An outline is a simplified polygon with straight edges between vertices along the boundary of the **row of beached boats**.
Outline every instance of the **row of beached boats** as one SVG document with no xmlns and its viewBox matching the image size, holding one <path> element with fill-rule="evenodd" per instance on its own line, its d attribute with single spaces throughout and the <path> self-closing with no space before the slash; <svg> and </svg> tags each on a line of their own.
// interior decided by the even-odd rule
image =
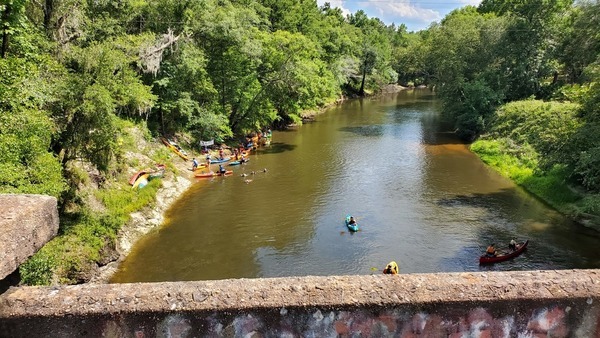
<svg viewBox="0 0 600 338">
<path fill-rule="evenodd" d="M 225 163 L 230 166 L 235 166 L 240 165 L 246 163 L 250 161 L 249 157 L 249 149 L 241 153 L 235 161 L 232 161 L 232 157 L 227 157 L 214 159 L 210 159 L 210 165 L 217 164 L 221 165 Z M 214 172 L 211 170 L 207 172 L 203 171 L 197 172 L 204 169 L 209 169 L 207 163 L 203 163 L 198 165 L 195 169 L 193 169 L 195 177 L 200 178 L 209 178 L 217 176 L 228 176 L 233 174 L 233 170 L 230 170 Z"/>
</svg>

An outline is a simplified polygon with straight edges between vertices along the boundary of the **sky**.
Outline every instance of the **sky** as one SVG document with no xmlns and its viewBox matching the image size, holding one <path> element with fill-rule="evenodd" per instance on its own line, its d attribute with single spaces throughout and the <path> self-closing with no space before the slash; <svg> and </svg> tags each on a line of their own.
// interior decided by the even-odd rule
<svg viewBox="0 0 600 338">
<path fill-rule="evenodd" d="M 350 14 L 362 9 L 369 17 L 376 17 L 380 19 L 388 25 L 394 23 L 397 27 L 401 24 L 405 24 L 409 31 L 416 31 L 426 29 L 431 23 L 440 21 L 450 12 L 455 9 L 463 7 L 467 5 L 473 5 L 477 6 L 482 0 L 316 0 L 319 6 L 323 5 L 325 2 L 329 2 L 332 7 L 340 7 L 345 14 Z"/>
</svg>

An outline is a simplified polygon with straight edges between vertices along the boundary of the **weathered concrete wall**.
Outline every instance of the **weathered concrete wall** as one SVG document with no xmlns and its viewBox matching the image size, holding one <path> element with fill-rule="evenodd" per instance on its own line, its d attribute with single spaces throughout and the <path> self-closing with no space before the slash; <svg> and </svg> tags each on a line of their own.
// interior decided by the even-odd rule
<svg viewBox="0 0 600 338">
<path fill-rule="evenodd" d="M 255 337 L 600 337 L 600 270 L 570 270 L 566 271 L 549 271 L 392 275 L 280 278 L 167 283 L 13 288 L 0 297 L 0 337 Z"/>
<path fill-rule="evenodd" d="M 15 271 L 21 263 L 36 252 L 47 242 L 58 233 L 59 221 L 56 198 L 42 195 L 23 195 L 1 194 L 0 199 L 0 280 Z"/>
</svg>

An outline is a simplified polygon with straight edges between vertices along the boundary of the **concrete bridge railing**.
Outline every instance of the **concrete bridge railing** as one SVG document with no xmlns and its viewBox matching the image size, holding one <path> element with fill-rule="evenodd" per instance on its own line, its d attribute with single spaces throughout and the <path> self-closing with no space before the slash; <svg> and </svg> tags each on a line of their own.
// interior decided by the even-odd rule
<svg viewBox="0 0 600 338">
<path fill-rule="evenodd" d="M 164 283 L 87 285 L 52 287 L 13 287 L 0 297 L 0 337 L 276 337 L 600 337 L 600 270 L 569 270 L 558 271 L 498 272 L 278 278 Z"/>
</svg>

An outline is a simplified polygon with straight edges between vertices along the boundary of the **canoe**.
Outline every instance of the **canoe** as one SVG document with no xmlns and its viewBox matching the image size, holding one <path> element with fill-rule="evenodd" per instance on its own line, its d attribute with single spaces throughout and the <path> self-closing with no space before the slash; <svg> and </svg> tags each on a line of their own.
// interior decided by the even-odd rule
<svg viewBox="0 0 600 338">
<path fill-rule="evenodd" d="M 216 173 L 216 176 L 225 176 L 233 174 L 233 171 L 232 170 L 228 170 L 224 173 Z"/>
<path fill-rule="evenodd" d="M 394 261 L 392 261 L 384 268 L 383 273 L 384 274 L 397 274 L 399 273 L 399 269 L 397 263 Z"/>
<path fill-rule="evenodd" d="M 354 232 L 358 231 L 359 227 L 357 222 L 351 225 L 350 222 L 349 224 L 351 216 L 349 215 L 348 214 L 345 220 L 345 223 L 349 230 L 353 232 Z"/>
<path fill-rule="evenodd" d="M 479 260 L 479 264 L 491 264 L 508 260 L 517 256 L 524 252 L 527 248 L 529 240 L 525 241 L 517 244 L 518 248 L 514 250 L 509 249 L 500 251 L 499 250 L 496 256 L 492 256 L 482 255 Z"/>
<path fill-rule="evenodd" d="M 140 189 L 147 185 L 148 183 L 148 178 L 150 174 L 146 174 L 148 173 L 141 175 L 135 182 L 132 187 L 132 189 L 136 189 L 136 188 Z"/>
<path fill-rule="evenodd" d="M 131 185 L 134 185 L 135 183 L 141 175 L 148 173 L 149 171 L 150 170 L 147 169 L 139 171 L 132 176 L 129 181 L 130 186 Z"/>
</svg>

